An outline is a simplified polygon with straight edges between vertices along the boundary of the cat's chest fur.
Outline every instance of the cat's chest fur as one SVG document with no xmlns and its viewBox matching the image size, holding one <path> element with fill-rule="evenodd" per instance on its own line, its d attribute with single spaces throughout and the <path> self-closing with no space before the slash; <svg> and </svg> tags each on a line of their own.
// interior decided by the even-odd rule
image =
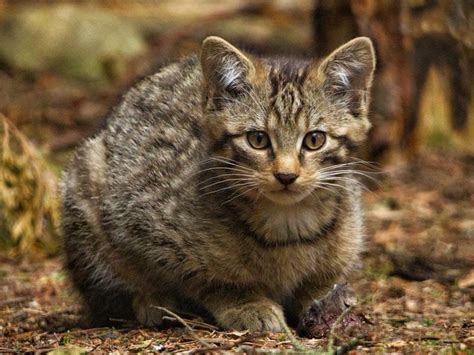
<svg viewBox="0 0 474 355">
<path fill-rule="evenodd" d="M 284 206 L 272 204 L 267 201 L 261 201 L 252 209 L 243 209 L 241 214 L 257 238 L 268 244 L 288 244 L 311 240 L 321 233 L 331 222 L 337 211 L 337 197 L 333 195 L 328 195 L 322 192 L 320 196 L 310 196 L 296 204 L 289 206 Z"/>
<path fill-rule="evenodd" d="M 212 262 L 212 267 L 208 271 L 207 280 L 213 280 L 219 282 L 227 282 L 231 280 L 235 284 L 250 288 L 261 289 L 276 299 L 285 297 L 292 293 L 304 280 L 314 275 L 320 275 L 322 279 L 327 274 L 339 271 L 332 268 L 330 263 L 331 255 L 327 254 L 328 248 L 326 241 L 316 241 L 312 243 L 296 243 L 286 246 L 275 245 L 271 246 L 264 246 L 258 243 L 253 243 L 247 239 L 239 242 L 239 248 L 232 254 L 226 253 L 226 258 L 220 258 L 218 254 L 222 255 L 219 250 L 214 249 L 212 257 L 207 259 Z"/>
<path fill-rule="evenodd" d="M 305 278 L 315 274 L 323 275 L 333 272 L 330 260 L 332 244 L 338 237 L 331 234 L 336 231 L 332 227 L 337 216 L 332 200 L 327 200 L 327 206 L 323 209 L 309 200 L 300 205 L 293 208 L 271 208 L 261 205 L 254 212 L 243 213 L 247 226 L 241 228 L 239 232 L 228 237 L 225 242 L 212 249 L 212 262 L 214 266 L 211 271 L 210 279 L 223 281 L 231 279 L 238 284 L 245 285 L 258 285 L 278 297 L 283 297 L 291 293 Z M 227 251 L 234 250 L 233 254 Z"/>
</svg>

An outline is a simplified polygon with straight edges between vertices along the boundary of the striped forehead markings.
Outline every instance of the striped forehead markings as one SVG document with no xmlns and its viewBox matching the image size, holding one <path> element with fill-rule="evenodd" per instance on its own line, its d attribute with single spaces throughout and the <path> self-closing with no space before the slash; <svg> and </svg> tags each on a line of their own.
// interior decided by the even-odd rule
<svg viewBox="0 0 474 355">
<path fill-rule="evenodd" d="M 269 77 L 272 87 L 272 91 L 270 96 L 271 100 L 272 110 L 280 122 L 282 122 L 282 120 L 296 122 L 298 116 L 301 111 L 303 104 L 302 85 L 307 76 L 308 66 L 297 66 L 291 63 L 286 63 L 286 64 L 271 68 Z"/>
</svg>

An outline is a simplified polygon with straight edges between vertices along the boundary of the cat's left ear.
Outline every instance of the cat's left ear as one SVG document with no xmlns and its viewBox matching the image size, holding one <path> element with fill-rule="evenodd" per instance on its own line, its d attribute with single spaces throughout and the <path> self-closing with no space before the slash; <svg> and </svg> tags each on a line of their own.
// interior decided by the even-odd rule
<svg viewBox="0 0 474 355">
<path fill-rule="evenodd" d="M 323 82 L 323 88 L 330 96 L 334 97 L 337 101 L 347 104 L 352 114 L 357 117 L 366 115 L 370 97 L 370 93 L 376 61 L 372 41 L 366 37 L 358 37 L 348 42 L 337 49 L 322 62 L 318 69 L 318 76 Z"/>
<path fill-rule="evenodd" d="M 200 58 L 204 79 L 208 87 L 215 93 L 235 96 L 247 89 L 249 77 L 255 72 L 255 68 L 251 61 L 240 51 L 229 43 L 218 37 L 212 36 L 207 38 L 203 41 Z"/>
</svg>

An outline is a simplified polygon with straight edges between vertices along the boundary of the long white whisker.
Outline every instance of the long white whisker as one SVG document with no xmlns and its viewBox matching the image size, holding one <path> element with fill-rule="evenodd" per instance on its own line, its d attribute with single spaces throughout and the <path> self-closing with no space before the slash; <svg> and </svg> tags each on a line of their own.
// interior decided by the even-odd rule
<svg viewBox="0 0 474 355">
<path fill-rule="evenodd" d="M 343 163 L 325 167 L 319 170 L 322 171 L 337 170 L 343 168 L 356 166 L 361 165 L 365 165 L 361 162 L 355 161 L 357 162 L 351 162 Z M 371 173 L 383 173 L 381 172 L 375 171 L 371 171 Z M 378 170 L 377 168 L 373 167 L 373 170 Z M 370 167 L 370 166 L 371 165 L 367 166 Z"/>
<path fill-rule="evenodd" d="M 220 170 L 224 170 L 235 171 L 235 172 L 248 174 L 249 172 L 245 170 L 242 170 L 231 167 L 213 167 L 209 168 L 203 169 L 195 173 L 194 175 L 198 175 L 199 174 L 208 171 Z"/>
<path fill-rule="evenodd" d="M 221 174 L 210 177 L 203 181 L 199 183 L 198 182 L 198 186 L 206 183 L 207 182 L 212 181 L 217 179 L 221 179 L 225 181 L 227 179 L 223 179 L 224 177 L 249 178 L 253 177 L 253 176 L 249 174 L 237 173 L 227 173 L 225 174 Z"/>
<path fill-rule="evenodd" d="M 231 159 L 219 157 L 210 157 L 209 160 L 212 161 L 222 162 L 222 163 L 237 167 L 238 168 L 239 168 L 253 172 L 253 170 L 247 167 L 242 165 L 235 161 Z"/>
<path fill-rule="evenodd" d="M 315 189 L 319 189 L 320 188 L 329 192 L 334 193 L 338 191 L 335 190 L 320 184 L 316 184 L 315 187 Z M 314 191 L 311 193 L 315 193 L 318 191 Z"/>
<path fill-rule="evenodd" d="M 366 174 L 366 173 L 355 170 L 343 170 L 341 171 L 327 172 L 320 175 L 323 178 L 334 177 L 348 175 L 355 175 L 362 176 L 376 183 L 378 183 L 377 179 L 371 176 Z"/>
<path fill-rule="evenodd" d="M 234 179 L 227 179 L 215 182 L 205 186 L 201 187 L 200 190 L 204 190 L 216 185 L 225 183 L 235 181 L 240 181 L 244 182 L 249 181 L 254 181 L 254 179 L 245 179 L 238 178 Z"/>
<path fill-rule="evenodd" d="M 239 184 L 237 183 L 230 186 L 228 186 L 215 190 L 207 192 L 201 195 L 202 196 L 203 196 L 219 192 L 234 188 L 243 187 L 244 187 L 247 185 L 251 186 L 250 185 L 254 184 L 254 182 L 245 182 L 241 184 Z"/>
<path fill-rule="evenodd" d="M 332 182 L 336 182 L 337 183 L 338 181 L 342 183 L 344 182 L 349 183 L 355 185 L 357 185 L 365 191 L 369 192 L 370 190 L 361 182 L 357 180 L 344 177 L 335 177 L 330 179 L 324 180 L 322 181 L 326 181 L 328 180 Z"/>
<path fill-rule="evenodd" d="M 255 186 L 251 186 L 244 191 L 229 199 L 225 201 L 221 204 L 221 206 L 230 202 L 241 196 L 242 196 L 247 193 L 253 190 L 253 189 L 257 189 L 257 185 L 253 185 Z"/>
<path fill-rule="evenodd" d="M 319 182 L 320 185 L 318 186 L 331 186 L 338 187 L 347 191 L 348 192 L 352 192 L 352 190 L 346 186 L 340 184 L 334 183 L 323 182 Z"/>
</svg>

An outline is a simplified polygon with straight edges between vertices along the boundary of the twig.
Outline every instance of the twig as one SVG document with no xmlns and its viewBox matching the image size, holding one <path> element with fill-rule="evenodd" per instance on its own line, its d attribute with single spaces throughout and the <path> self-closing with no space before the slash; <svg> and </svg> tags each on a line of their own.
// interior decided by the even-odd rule
<svg viewBox="0 0 474 355">
<path fill-rule="evenodd" d="M 338 317 L 332 326 L 329 335 L 327 350 L 328 353 L 334 353 L 333 347 L 334 343 L 334 339 L 336 335 L 336 329 L 340 324 L 348 313 L 354 309 L 355 305 L 351 305 L 342 312 Z"/>
<path fill-rule="evenodd" d="M 193 320 L 187 320 L 187 323 L 193 326 L 198 327 L 203 329 L 212 330 L 218 330 L 219 328 L 213 325 L 197 320 Z M 176 318 L 168 316 L 163 316 L 162 319 L 176 322 Z"/>
<path fill-rule="evenodd" d="M 206 323 L 198 320 L 193 320 L 195 319 L 191 320 L 190 319 L 189 324 L 190 324 L 194 326 L 199 327 L 201 328 L 215 331 L 220 329 L 218 327 L 211 324 Z"/>
<path fill-rule="evenodd" d="M 198 336 L 193 329 L 185 320 L 175 313 L 164 307 L 156 306 L 152 305 L 151 307 L 162 311 L 170 315 L 180 322 L 188 331 L 191 336 L 202 345 L 207 349 L 213 349 L 216 347 L 203 339 Z"/>
<path fill-rule="evenodd" d="M 287 337 L 290 341 L 296 350 L 301 351 L 307 351 L 308 349 L 298 340 L 297 340 L 286 323 L 284 319 L 282 319 L 279 315 L 274 312 L 273 313 L 277 318 L 279 320 L 280 324 L 284 330 Z"/>
<path fill-rule="evenodd" d="M 229 344 L 227 344 L 215 347 L 211 350 L 216 351 L 220 351 L 231 350 L 235 347 L 245 343 L 249 342 L 258 337 L 262 336 L 262 334 L 260 333 L 254 333 L 246 336 L 241 337 L 237 340 Z M 195 354 L 202 353 L 206 352 L 206 349 L 196 349 L 191 351 L 187 354 Z"/>
</svg>

